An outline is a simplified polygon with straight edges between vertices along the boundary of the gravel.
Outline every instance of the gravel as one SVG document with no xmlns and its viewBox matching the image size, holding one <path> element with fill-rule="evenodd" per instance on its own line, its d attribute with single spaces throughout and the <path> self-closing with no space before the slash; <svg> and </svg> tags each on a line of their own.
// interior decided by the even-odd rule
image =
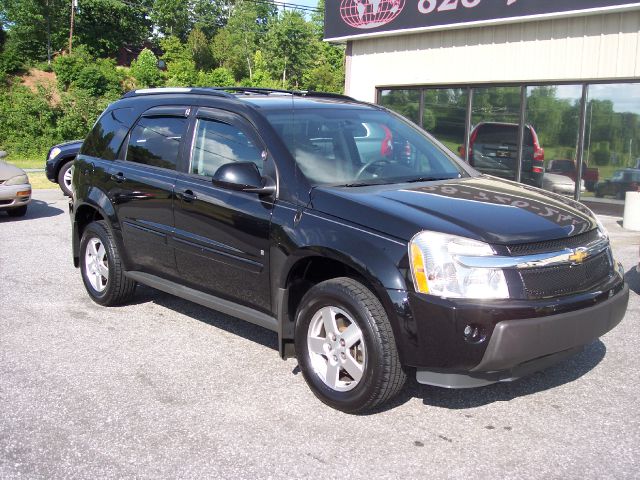
<svg viewBox="0 0 640 480">
<path fill-rule="evenodd" d="M 39 190 L 25 219 L 12 219 L 0 213 L 0 478 L 392 478 L 552 478 L 637 478 L 640 467 L 639 383 L 640 343 L 636 328 L 640 315 L 640 296 L 632 292 L 627 316 L 617 328 L 568 361 L 516 382 L 468 390 L 448 390 L 418 385 L 414 380 L 383 410 L 367 416 L 354 416 L 335 411 L 317 401 L 305 384 L 294 359 L 279 360 L 274 333 L 148 288 L 140 287 L 132 304 L 106 309 L 91 302 L 72 263 L 67 202 L 58 190 Z M 640 234 L 623 230 L 615 217 L 601 217 L 611 233 L 615 250 L 636 293 L 640 290 L 640 279 L 636 269 Z"/>
</svg>

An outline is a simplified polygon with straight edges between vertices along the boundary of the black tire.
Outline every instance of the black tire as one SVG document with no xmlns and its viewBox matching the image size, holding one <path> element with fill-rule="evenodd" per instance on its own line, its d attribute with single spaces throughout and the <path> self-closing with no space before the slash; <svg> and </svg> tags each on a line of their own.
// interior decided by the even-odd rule
<svg viewBox="0 0 640 480">
<path fill-rule="evenodd" d="M 131 299 L 135 292 L 136 282 L 126 277 L 118 250 L 106 222 L 101 220 L 89 224 L 84 230 L 80 245 L 80 268 L 84 285 L 92 300 L 103 306 L 113 306 L 125 303 Z M 108 266 L 108 275 L 103 290 L 96 289 L 91 283 L 86 262 L 87 256 L 87 249 L 92 240 L 103 246 L 106 254 L 106 262 Z"/>
<path fill-rule="evenodd" d="M 619 200 L 625 200 L 626 192 L 624 191 L 618 191 L 615 196 L 616 199 Z"/>
<path fill-rule="evenodd" d="M 67 185 L 64 180 L 65 174 L 69 171 L 73 164 L 73 160 L 71 160 L 62 165 L 58 173 L 57 179 L 57 183 L 58 183 L 65 196 L 71 196 L 72 194 L 71 189 Z"/>
<path fill-rule="evenodd" d="M 339 410 L 349 413 L 361 413 L 379 406 L 389 400 L 401 390 L 406 380 L 406 376 L 401 365 L 392 329 L 386 313 L 378 298 L 365 286 L 350 278 L 337 278 L 317 284 L 308 291 L 301 301 L 296 317 L 295 340 L 296 353 L 300 368 L 307 383 L 315 395 L 324 403 Z M 314 369 L 308 345 L 308 336 L 311 323 L 324 307 L 337 307 L 349 315 L 360 329 L 365 350 L 362 376 L 350 391 L 340 391 L 330 387 Z"/>
<path fill-rule="evenodd" d="M 7 214 L 12 217 L 22 217 L 26 215 L 28 206 L 27 205 L 23 205 L 23 206 L 7 210 Z"/>
<path fill-rule="evenodd" d="M 594 193 L 595 197 L 600 198 L 602 198 L 604 196 L 602 192 L 597 188 L 596 188 Z"/>
</svg>

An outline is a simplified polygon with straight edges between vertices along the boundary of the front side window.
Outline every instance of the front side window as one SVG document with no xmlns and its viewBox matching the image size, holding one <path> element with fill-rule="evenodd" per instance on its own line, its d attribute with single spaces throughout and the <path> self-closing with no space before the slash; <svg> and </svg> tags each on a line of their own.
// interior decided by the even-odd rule
<svg viewBox="0 0 640 480">
<path fill-rule="evenodd" d="M 180 117 L 142 117 L 131 133 L 127 149 L 126 160 L 147 165 L 170 169 L 176 169 L 178 159 L 180 144 L 185 132 L 188 119 Z"/>
<path fill-rule="evenodd" d="M 454 178 L 463 175 L 463 169 L 422 131 L 388 112 L 354 108 L 318 108 L 296 110 L 294 116 L 289 112 L 277 111 L 267 112 L 267 117 L 289 149 L 300 169 L 313 185 L 354 185 L 396 183 L 408 181 Z"/>
<path fill-rule="evenodd" d="M 244 132 L 234 125 L 207 119 L 198 119 L 193 145 L 191 160 L 190 173 L 197 175 L 212 177 L 221 165 L 234 162 L 254 162 L 262 172 L 262 151 Z"/>
</svg>

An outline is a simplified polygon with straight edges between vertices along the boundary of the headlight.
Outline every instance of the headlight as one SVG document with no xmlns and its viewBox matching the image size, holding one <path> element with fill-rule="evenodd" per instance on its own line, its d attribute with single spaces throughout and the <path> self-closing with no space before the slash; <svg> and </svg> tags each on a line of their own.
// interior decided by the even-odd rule
<svg viewBox="0 0 640 480">
<path fill-rule="evenodd" d="M 593 217 L 596 219 L 597 227 L 601 237 L 608 238 L 609 238 L 609 234 L 606 228 L 602 223 L 598 217 L 592 213 Z"/>
<path fill-rule="evenodd" d="M 29 182 L 28 178 L 26 174 L 22 174 L 24 175 L 19 175 L 11 178 L 3 184 L 7 186 L 14 185 L 28 184 Z"/>
<path fill-rule="evenodd" d="M 48 159 L 50 160 L 56 157 L 60 154 L 61 150 L 59 147 L 54 147 L 49 153 Z"/>
<path fill-rule="evenodd" d="M 470 256 L 483 257 L 497 255 L 488 244 L 466 238 L 434 232 L 424 231 L 415 235 L 409 244 L 409 255 L 414 286 L 417 292 L 451 298 L 498 299 L 509 298 L 509 290 L 502 270 L 491 268 L 473 268 L 465 266 L 457 260 L 458 256 Z"/>
</svg>

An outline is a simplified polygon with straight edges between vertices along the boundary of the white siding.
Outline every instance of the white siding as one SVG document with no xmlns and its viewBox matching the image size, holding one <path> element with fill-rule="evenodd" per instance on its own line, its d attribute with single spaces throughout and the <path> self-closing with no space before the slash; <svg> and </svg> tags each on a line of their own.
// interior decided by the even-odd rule
<svg viewBox="0 0 640 480">
<path fill-rule="evenodd" d="M 376 87 L 385 86 L 514 82 L 613 79 L 640 79 L 640 10 L 631 12 L 578 17 L 486 27 L 442 31 L 352 41 L 352 54 L 347 63 L 346 94 L 362 100 L 374 102 Z"/>
</svg>

